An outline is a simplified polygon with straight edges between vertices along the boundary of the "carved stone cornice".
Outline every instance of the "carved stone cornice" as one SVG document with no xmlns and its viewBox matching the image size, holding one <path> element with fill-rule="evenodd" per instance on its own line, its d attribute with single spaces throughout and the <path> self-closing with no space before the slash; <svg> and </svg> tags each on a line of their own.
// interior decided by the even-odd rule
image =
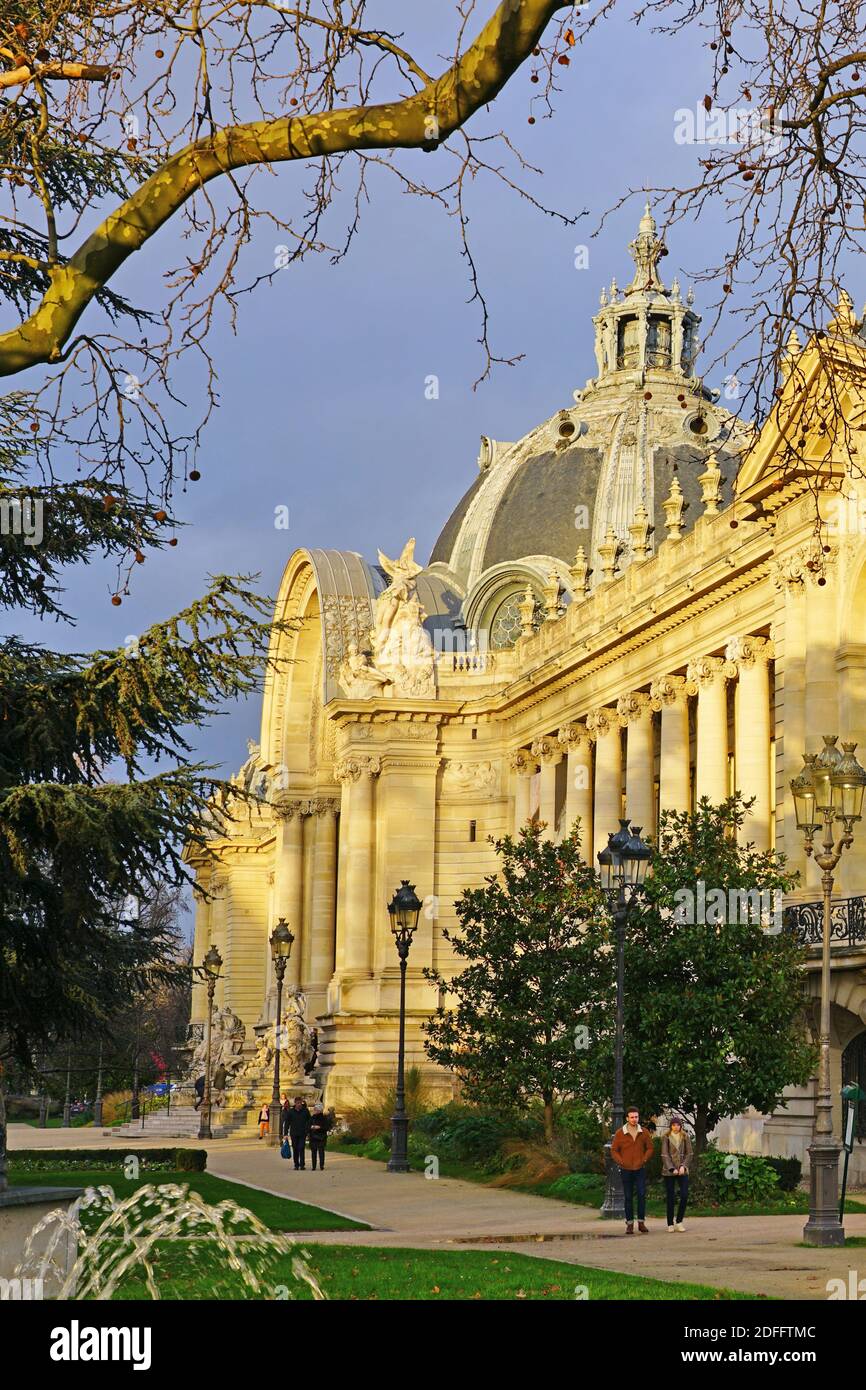
<svg viewBox="0 0 866 1390">
<path fill-rule="evenodd" d="M 538 762 L 532 757 L 526 748 L 518 748 L 508 753 L 508 768 L 519 776 L 531 776 L 538 772 L 539 768 Z"/>
<path fill-rule="evenodd" d="M 381 770 L 381 760 L 377 755 L 350 755 L 335 764 L 334 773 L 335 779 L 343 785 L 354 784 L 358 782 L 362 775 L 371 777 L 378 776 Z"/>
<path fill-rule="evenodd" d="M 653 710 L 659 711 L 666 707 L 670 707 L 687 698 L 686 680 L 684 676 L 678 675 L 666 675 L 653 680 L 650 687 L 649 701 Z"/>
<path fill-rule="evenodd" d="M 531 754 L 546 766 L 554 766 L 560 762 L 564 751 L 558 740 L 552 736 L 542 736 L 534 740 L 531 745 Z"/>
<path fill-rule="evenodd" d="M 648 695 L 642 692 L 632 692 L 620 697 L 617 702 L 616 711 L 621 725 L 625 727 L 631 722 L 638 720 L 650 709 L 650 700 Z"/>
<path fill-rule="evenodd" d="M 604 737 L 611 732 L 620 728 L 619 718 L 615 709 L 607 707 L 601 707 L 588 712 L 585 722 L 588 735 L 594 741 Z"/>
<path fill-rule="evenodd" d="M 689 694 L 696 695 L 703 689 L 710 687 L 716 680 L 726 678 L 724 658 L 715 656 L 706 656 L 692 659 L 688 664 L 686 674 L 686 689 Z"/>
<path fill-rule="evenodd" d="M 574 723 L 562 725 L 557 733 L 558 740 L 565 750 L 569 750 L 577 748 L 588 738 L 586 729 L 582 724 Z"/>
<path fill-rule="evenodd" d="M 743 668 L 752 668 L 760 662 L 767 664 L 774 659 L 774 650 L 772 641 L 767 638 L 748 635 L 732 639 L 728 644 L 725 651 L 725 675 L 730 678 L 735 678 Z"/>
</svg>

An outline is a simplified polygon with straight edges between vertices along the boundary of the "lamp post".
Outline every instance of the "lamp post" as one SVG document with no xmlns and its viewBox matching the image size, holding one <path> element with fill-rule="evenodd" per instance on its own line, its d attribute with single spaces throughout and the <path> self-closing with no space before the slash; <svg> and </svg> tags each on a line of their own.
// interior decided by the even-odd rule
<svg viewBox="0 0 866 1390">
<path fill-rule="evenodd" d="M 840 1219 L 838 1187 L 838 1163 L 841 1147 L 834 1136 L 830 1072 L 831 899 L 834 880 L 832 876 L 844 850 L 853 844 L 853 825 L 860 820 L 866 780 L 866 773 L 854 756 L 857 743 L 843 743 L 841 753 L 836 747 L 836 735 L 824 735 L 824 747 L 818 755 L 804 755 L 804 769 L 790 784 L 794 800 L 797 826 L 804 833 L 806 854 L 813 857 L 822 872 L 823 906 L 819 1068 L 818 1089 L 810 1148 L 810 1215 L 803 1232 L 806 1244 L 818 1246 L 839 1246 L 845 1243 L 844 1228 Z M 843 833 L 834 841 L 833 821 L 842 821 Z M 820 830 L 823 834 L 820 851 L 814 850 L 814 836 Z"/>
<path fill-rule="evenodd" d="M 280 1088 L 280 1055 L 282 995 L 284 975 L 291 953 L 294 938 L 284 918 L 280 918 L 270 938 L 270 946 L 277 987 L 275 1034 L 274 1070 L 268 1141 L 270 1145 L 278 1145 L 280 1141 L 281 1115 Z"/>
<path fill-rule="evenodd" d="M 408 955 L 422 905 L 415 892 L 415 887 L 403 879 L 388 906 L 391 930 L 394 936 L 400 962 L 400 999 L 398 1060 L 395 1109 L 392 1119 L 392 1133 L 391 1154 L 387 1167 L 389 1172 L 409 1172 L 407 1143 L 408 1139 L 408 1119 L 405 1108 L 405 986 Z"/>
<path fill-rule="evenodd" d="M 622 1184 L 611 1155 L 612 1136 L 624 1121 L 623 1066 L 624 1032 L 624 955 L 627 918 L 632 903 L 643 882 L 651 852 L 650 846 L 640 838 L 640 827 L 629 828 L 628 819 L 620 819 L 620 830 L 609 835 L 608 844 L 598 855 L 603 887 L 612 913 L 616 932 L 616 1002 L 615 1025 L 615 1066 L 612 1105 L 611 1137 L 605 1146 L 606 1188 L 601 1212 L 602 1218 L 622 1220 L 625 1214 Z"/>
<path fill-rule="evenodd" d="M 67 1047 L 67 1058 L 65 1096 L 62 1114 L 62 1126 L 65 1128 L 71 1126 L 71 1047 Z"/>
<path fill-rule="evenodd" d="M 103 1123 L 103 1044 L 101 1041 L 99 1045 L 97 1080 L 94 1103 L 93 1122 L 94 1127 L 101 1127 Z"/>
<path fill-rule="evenodd" d="M 208 995 L 208 1009 L 206 1031 L 206 1063 L 204 1092 L 198 1139 L 212 1139 L 211 1124 L 211 1042 L 213 1003 L 216 985 L 223 963 L 216 946 L 212 945 L 206 955 L 202 966 L 206 979 Z"/>
</svg>

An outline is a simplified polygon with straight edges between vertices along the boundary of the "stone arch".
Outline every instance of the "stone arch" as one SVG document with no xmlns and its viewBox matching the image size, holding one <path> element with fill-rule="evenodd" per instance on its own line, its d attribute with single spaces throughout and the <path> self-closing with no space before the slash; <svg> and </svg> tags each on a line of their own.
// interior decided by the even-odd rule
<svg viewBox="0 0 866 1390">
<path fill-rule="evenodd" d="M 532 556 L 519 563 L 505 562 L 486 571 L 466 599 L 464 607 L 464 618 L 467 628 L 474 633 L 489 633 L 491 625 L 504 601 L 517 594 L 522 596 L 528 584 L 540 599 L 542 589 L 552 569 L 561 570 L 561 562 L 546 556 Z"/>
</svg>

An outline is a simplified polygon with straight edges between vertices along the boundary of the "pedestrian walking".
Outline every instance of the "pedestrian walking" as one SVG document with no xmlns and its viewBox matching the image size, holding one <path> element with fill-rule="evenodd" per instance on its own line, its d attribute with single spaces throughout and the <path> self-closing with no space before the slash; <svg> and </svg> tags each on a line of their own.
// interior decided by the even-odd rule
<svg viewBox="0 0 866 1390">
<path fill-rule="evenodd" d="M 646 1165 L 653 1153 L 652 1139 L 647 1129 L 640 1125 L 638 1107 L 631 1106 L 627 1109 L 625 1126 L 616 1130 L 611 1145 L 611 1157 L 620 1169 L 623 1188 L 627 1235 L 634 1235 L 634 1199 L 637 1194 L 638 1231 L 642 1234 L 649 1233 L 645 1223 L 646 1205 Z"/>
<path fill-rule="evenodd" d="M 296 1096 L 288 1114 L 288 1135 L 291 1141 L 294 1166 L 296 1170 L 305 1168 L 305 1146 L 310 1127 L 311 1118 L 309 1109 L 301 1096 Z"/>
<path fill-rule="evenodd" d="M 693 1146 L 679 1115 L 672 1115 L 668 1133 L 663 1137 L 661 1147 L 661 1168 L 666 1190 L 667 1224 L 668 1232 L 681 1232 L 685 1230 L 684 1219 L 688 1201 L 689 1185 L 689 1171 L 693 1155 Z M 675 1220 L 675 1187 L 679 1189 Z"/>
<path fill-rule="evenodd" d="M 260 1109 L 258 1120 L 259 1124 L 259 1138 L 260 1140 L 269 1135 L 270 1129 L 270 1107 L 267 1103 L 263 1103 Z"/>
<path fill-rule="evenodd" d="M 312 1169 L 316 1170 L 318 1158 L 319 1168 L 323 1171 L 325 1164 L 325 1154 L 327 1139 L 331 1126 L 331 1117 L 325 1113 L 322 1104 L 317 1102 L 313 1107 L 310 1123 L 309 1137 Z"/>
</svg>

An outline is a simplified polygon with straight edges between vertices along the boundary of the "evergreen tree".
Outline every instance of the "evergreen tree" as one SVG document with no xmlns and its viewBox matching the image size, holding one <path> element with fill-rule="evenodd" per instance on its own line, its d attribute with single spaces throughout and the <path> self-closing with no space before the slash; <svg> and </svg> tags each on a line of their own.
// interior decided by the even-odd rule
<svg viewBox="0 0 866 1390">
<path fill-rule="evenodd" d="M 781 893 L 795 882 L 781 855 L 738 843 L 737 834 L 744 822 L 747 806 L 737 795 L 716 807 L 703 798 L 695 814 L 663 813 L 642 902 L 631 911 L 626 932 L 625 977 L 624 1077 L 628 1101 L 635 1100 L 648 1115 L 669 1107 L 691 1117 L 698 1152 L 705 1148 L 707 1136 L 719 1121 L 752 1107 L 767 1114 L 780 1104 L 785 1086 L 805 1084 L 814 1070 L 814 1051 L 804 1035 L 804 947 L 780 923 Z M 602 1045 L 592 1053 L 598 1101 L 610 1096 L 613 1039 L 611 1019 Z"/>
<path fill-rule="evenodd" d="M 154 987 L 179 982 L 187 968 L 178 960 L 171 916 L 144 912 L 130 920 L 123 907 L 131 897 L 147 904 L 168 887 L 189 882 L 183 845 L 207 846 L 208 834 L 230 810 L 228 790 L 203 763 L 187 764 L 189 730 L 205 723 L 225 702 L 258 688 L 269 657 L 271 602 L 254 590 L 251 577 L 215 576 L 203 597 L 121 648 L 84 655 L 58 653 L 10 634 L 0 640 L 0 1059 L 11 1058 L 27 1073 L 39 1053 L 104 1029 L 124 1002 Z M 59 576 L 66 564 L 159 549 L 168 539 L 169 517 L 116 485 L 108 495 L 97 477 L 41 489 L 26 482 L 27 446 L 11 426 L 20 416 L 20 403 L 6 398 L 0 410 L 7 427 L 0 441 L 0 605 L 56 617 L 62 615 Z M 0 1181 L 5 1126 L 0 1096 Z M 33 543 L 36 502 L 41 516 L 39 543 Z"/>
<path fill-rule="evenodd" d="M 456 905 L 460 931 L 444 933 L 456 955 L 468 964 L 447 983 L 438 972 L 424 971 L 450 996 L 425 1027 L 427 1052 L 434 1061 L 456 1071 L 473 1099 L 501 1104 L 504 1097 L 513 1102 L 543 1101 L 546 1138 L 552 1139 L 555 1099 L 581 1092 L 586 1064 L 603 1010 L 609 1005 L 614 962 L 609 947 L 609 919 L 594 870 L 581 860 L 579 835 L 576 830 L 559 845 L 545 839 L 536 825 L 495 843 L 501 872 L 486 879 L 484 888 L 465 890 Z"/>
</svg>

